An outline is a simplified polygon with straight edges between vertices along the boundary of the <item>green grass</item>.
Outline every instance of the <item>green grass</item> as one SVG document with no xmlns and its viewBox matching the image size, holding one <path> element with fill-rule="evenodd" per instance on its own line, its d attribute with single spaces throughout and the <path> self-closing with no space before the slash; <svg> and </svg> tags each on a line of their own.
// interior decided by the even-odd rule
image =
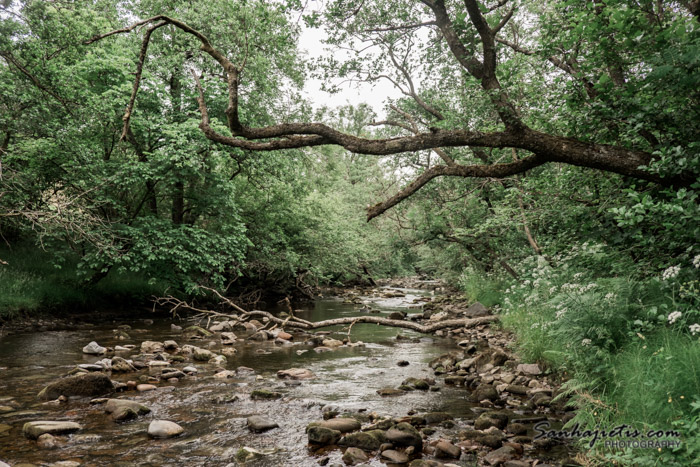
<svg viewBox="0 0 700 467">
<path fill-rule="evenodd" d="M 83 279 L 78 277 L 75 258 L 64 261 L 59 268 L 54 263 L 52 255 L 33 245 L 19 245 L 11 249 L 5 248 L 0 249 L 0 258 L 8 264 L 0 264 L 0 319 L 12 319 L 23 315 L 44 312 L 79 311 L 102 305 L 126 304 L 146 301 L 151 296 L 161 294 L 166 287 L 162 284 L 149 284 L 147 279 L 134 274 L 125 274 L 111 273 L 94 287 L 86 287 Z"/>
</svg>

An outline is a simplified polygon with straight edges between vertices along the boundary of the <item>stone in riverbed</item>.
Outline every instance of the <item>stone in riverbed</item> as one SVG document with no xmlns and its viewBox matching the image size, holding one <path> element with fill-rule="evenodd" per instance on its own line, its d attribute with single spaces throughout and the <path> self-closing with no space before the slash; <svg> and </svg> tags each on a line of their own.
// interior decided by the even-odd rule
<svg viewBox="0 0 700 467">
<path fill-rule="evenodd" d="M 256 400 L 267 400 L 280 399 L 283 395 L 280 393 L 262 389 L 258 389 L 251 392 L 251 399 Z"/>
<path fill-rule="evenodd" d="M 149 424 L 148 431 L 148 435 L 154 438 L 169 438 L 177 436 L 184 432 L 184 430 L 181 426 L 174 422 L 165 420 L 154 420 Z"/>
<path fill-rule="evenodd" d="M 489 309 L 479 302 L 475 302 L 475 303 L 468 307 L 463 313 L 466 317 L 473 318 L 487 316 L 492 315 Z"/>
<path fill-rule="evenodd" d="M 378 450 L 381 444 L 381 441 L 371 434 L 367 432 L 357 432 L 355 433 L 349 433 L 340 440 L 339 444 L 344 446 L 355 447 L 365 450 L 370 451 Z"/>
<path fill-rule="evenodd" d="M 353 418 L 342 417 L 340 418 L 334 418 L 326 420 L 319 422 L 315 422 L 308 425 L 308 427 L 315 426 L 319 426 L 339 431 L 342 433 L 346 433 L 358 430 L 361 428 L 361 424 Z"/>
<path fill-rule="evenodd" d="M 489 465 L 499 465 L 503 464 L 508 461 L 513 459 L 516 455 L 516 451 L 513 447 L 509 446 L 504 446 L 491 452 L 485 456 L 483 460 Z"/>
<path fill-rule="evenodd" d="M 140 392 L 143 392 L 155 390 L 157 389 L 157 386 L 150 384 L 139 384 L 138 386 L 137 384 L 136 390 Z"/>
<path fill-rule="evenodd" d="M 248 417 L 247 421 L 247 425 L 250 430 L 258 433 L 270 430 L 271 429 L 279 427 L 278 424 L 262 416 L 255 415 Z"/>
<path fill-rule="evenodd" d="M 418 430 L 408 423 L 402 422 L 397 425 L 386 432 L 386 436 L 387 440 L 396 446 L 414 446 L 418 451 L 422 450 L 422 438 Z"/>
<path fill-rule="evenodd" d="M 309 443 L 313 444 L 324 445 L 332 445 L 337 444 L 341 437 L 341 433 L 340 431 L 327 428 L 320 426 L 310 426 L 307 430 L 307 434 Z"/>
<path fill-rule="evenodd" d="M 307 369 L 297 368 L 293 368 L 286 370 L 281 370 L 276 373 L 279 378 L 287 378 L 295 380 L 314 378 L 315 377 L 314 373 Z"/>
<path fill-rule="evenodd" d="M 488 400 L 493 402 L 499 399 L 498 391 L 491 385 L 485 384 L 480 384 L 474 391 L 472 395 L 473 400 L 477 401 Z"/>
<path fill-rule="evenodd" d="M 140 348 L 141 353 L 152 354 L 159 353 L 164 351 L 164 344 L 160 342 L 152 341 L 143 341 Z"/>
<path fill-rule="evenodd" d="M 350 447 L 346 449 L 346 450 L 342 458 L 346 465 L 354 465 L 366 462 L 370 459 L 365 452 L 358 448 L 354 447 Z"/>
<path fill-rule="evenodd" d="M 40 448 L 45 449 L 52 449 L 56 448 L 56 441 L 55 437 L 48 433 L 45 433 L 37 438 L 37 444 Z"/>
<path fill-rule="evenodd" d="M 474 428 L 478 430 L 485 430 L 491 427 L 495 427 L 500 429 L 504 429 L 507 425 L 509 420 L 509 416 L 504 413 L 491 411 L 482 413 L 475 421 Z"/>
<path fill-rule="evenodd" d="M 527 375 L 536 376 L 541 374 L 542 372 L 538 364 L 519 364 L 516 369 L 517 371 Z"/>
<path fill-rule="evenodd" d="M 196 361 L 208 361 L 215 356 L 215 354 L 209 350 L 200 348 L 199 347 L 195 347 L 194 349 L 193 358 Z"/>
<path fill-rule="evenodd" d="M 107 349 L 106 348 L 101 346 L 94 341 L 92 341 L 83 348 L 82 351 L 83 353 L 91 355 L 100 355 L 106 353 Z"/>
<path fill-rule="evenodd" d="M 78 431 L 82 428 L 80 424 L 74 422 L 62 421 L 34 421 L 32 422 L 27 422 L 23 427 L 23 432 L 26 437 L 30 439 L 36 439 L 46 433 L 54 435 L 69 434 Z"/>
<path fill-rule="evenodd" d="M 123 421 L 136 418 L 140 415 L 144 415 L 152 411 L 146 406 L 135 401 L 120 399 L 108 399 L 104 406 L 105 412 L 110 413 L 114 421 Z"/>
<path fill-rule="evenodd" d="M 402 382 L 402 386 L 408 386 L 414 389 L 421 390 L 428 390 L 430 386 L 426 380 L 412 377 L 408 378 Z"/>
<path fill-rule="evenodd" d="M 232 345 L 237 339 L 237 337 L 235 333 L 231 332 L 222 332 L 220 337 L 223 345 Z"/>
<path fill-rule="evenodd" d="M 386 450 L 381 453 L 381 458 L 395 464 L 405 464 L 409 462 L 409 456 L 402 452 L 389 449 L 391 450 Z"/>
<path fill-rule="evenodd" d="M 330 338 L 332 339 L 326 339 L 322 341 L 322 345 L 326 347 L 332 348 L 339 347 L 343 345 L 343 342 L 339 340 Z"/>
<path fill-rule="evenodd" d="M 380 396 L 396 396 L 405 394 L 405 391 L 399 390 L 401 389 L 389 388 L 384 388 L 377 390 L 377 392 Z"/>
<path fill-rule="evenodd" d="M 435 447 L 435 456 L 439 458 L 455 459 L 459 459 L 461 455 L 461 449 L 449 442 L 444 440 L 440 440 Z"/>
<path fill-rule="evenodd" d="M 136 368 L 129 362 L 123 358 L 114 356 L 111 361 L 111 372 L 131 372 L 136 371 Z"/>
<path fill-rule="evenodd" d="M 180 347 L 179 346 L 176 341 L 172 340 L 167 340 L 163 342 L 163 346 L 165 350 L 176 350 Z"/>
<path fill-rule="evenodd" d="M 57 399 L 60 395 L 69 396 L 89 396 L 94 397 L 110 393 L 114 391 L 114 386 L 109 377 L 101 373 L 90 373 L 88 374 L 78 375 L 60 379 L 50 384 L 39 393 L 38 398 L 46 400 Z"/>
</svg>

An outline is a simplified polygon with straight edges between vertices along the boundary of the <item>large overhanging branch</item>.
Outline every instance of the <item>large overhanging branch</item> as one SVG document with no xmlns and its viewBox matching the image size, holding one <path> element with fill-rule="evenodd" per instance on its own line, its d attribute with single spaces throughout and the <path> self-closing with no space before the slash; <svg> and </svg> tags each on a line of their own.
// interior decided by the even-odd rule
<svg viewBox="0 0 700 467">
<path fill-rule="evenodd" d="M 373 218 L 407 198 L 435 177 L 446 176 L 489 178 L 501 178 L 524 172 L 544 163 L 557 162 L 606 171 L 666 185 L 690 185 L 695 178 L 687 175 L 664 178 L 645 169 L 653 159 L 650 153 L 615 146 L 591 143 L 543 133 L 530 129 L 521 121 L 517 111 L 495 77 L 495 41 L 496 31 L 490 28 L 473 0 L 465 0 L 471 19 L 476 26 L 482 39 L 485 55 L 483 64 L 465 49 L 453 29 L 442 0 L 422 0 L 435 12 L 436 22 L 454 55 L 467 71 L 482 81 L 482 86 L 494 105 L 505 125 L 505 131 L 483 132 L 458 129 L 432 129 L 428 132 L 415 132 L 410 135 L 384 139 L 364 138 L 341 132 L 321 123 L 287 123 L 255 128 L 245 126 L 239 119 L 239 79 L 244 64 L 236 65 L 210 43 L 206 36 L 181 21 L 162 15 L 140 21 L 128 27 L 96 36 L 85 42 L 89 44 L 113 35 L 130 32 L 141 26 L 151 25 L 143 39 L 132 95 L 124 115 L 124 134 L 128 134 L 128 126 L 135 104 L 148 44 L 155 29 L 169 24 L 194 37 L 200 42 L 200 49 L 214 59 L 225 71 L 228 88 L 228 105 L 225 112 L 231 136 L 221 134 L 212 128 L 202 85 L 197 76 L 193 73 L 199 92 L 198 102 L 201 119 L 200 128 L 209 140 L 228 146 L 253 151 L 269 151 L 328 145 L 338 145 L 354 153 L 382 156 L 449 147 L 515 148 L 527 151 L 534 155 L 510 164 L 434 166 L 420 175 L 418 179 L 385 202 L 369 208 L 368 219 Z M 509 13 L 501 19 L 507 21 Z"/>
</svg>

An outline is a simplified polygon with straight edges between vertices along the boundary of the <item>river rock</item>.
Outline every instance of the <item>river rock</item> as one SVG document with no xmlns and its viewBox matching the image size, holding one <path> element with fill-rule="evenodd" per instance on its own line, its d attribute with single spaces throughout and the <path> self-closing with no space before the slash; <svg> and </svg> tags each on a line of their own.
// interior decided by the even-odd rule
<svg viewBox="0 0 700 467">
<path fill-rule="evenodd" d="M 513 447 L 509 446 L 504 446 L 491 452 L 485 456 L 483 460 L 489 465 L 501 465 L 508 461 L 513 459 L 516 455 L 516 451 Z"/>
<path fill-rule="evenodd" d="M 219 372 L 214 375 L 214 378 L 221 379 L 225 379 L 234 378 L 236 375 L 236 373 L 230 370 L 224 370 Z"/>
<path fill-rule="evenodd" d="M 187 374 L 196 374 L 198 373 L 198 369 L 196 367 L 190 366 L 185 366 L 182 371 Z"/>
<path fill-rule="evenodd" d="M 430 412 L 422 415 L 422 416 L 426 424 L 435 424 L 445 422 L 443 421 L 453 420 L 453 416 L 448 413 L 444 412 Z"/>
<path fill-rule="evenodd" d="M 519 364 L 516 368 L 517 371 L 527 375 L 536 376 L 540 375 L 542 372 L 538 364 Z"/>
<path fill-rule="evenodd" d="M 213 333 L 199 326 L 192 325 L 184 329 L 185 333 L 191 336 L 204 337 L 209 337 L 213 336 Z"/>
<path fill-rule="evenodd" d="M 474 391 L 472 395 L 473 400 L 478 401 L 487 400 L 493 402 L 499 399 L 498 391 L 491 385 L 485 384 L 480 384 Z"/>
<path fill-rule="evenodd" d="M 232 345 L 237 339 L 237 337 L 235 333 L 231 332 L 222 332 L 220 336 L 223 345 Z"/>
<path fill-rule="evenodd" d="M 330 338 L 331 339 L 325 339 L 322 341 L 322 345 L 326 347 L 332 348 L 339 347 L 343 345 L 343 342 L 339 340 Z"/>
<path fill-rule="evenodd" d="M 417 429 L 408 423 L 403 422 L 398 424 L 393 428 L 389 429 L 386 433 L 387 440 L 396 446 L 414 446 L 418 451 L 422 450 L 423 441 L 421 436 Z"/>
<path fill-rule="evenodd" d="M 86 354 L 93 355 L 100 355 L 106 353 L 107 349 L 106 348 L 101 346 L 94 341 L 92 341 L 84 347 L 83 346 L 82 352 Z"/>
<path fill-rule="evenodd" d="M 271 420 L 259 415 L 249 416 L 247 420 L 247 425 L 250 430 L 258 433 L 270 430 L 279 427 L 279 425 Z"/>
<path fill-rule="evenodd" d="M 386 460 L 392 463 L 399 464 L 405 464 L 409 462 L 409 456 L 402 452 L 395 450 L 390 449 L 388 450 L 384 450 L 381 454 L 381 458 Z"/>
<path fill-rule="evenodd" d="M 308 369 L 296 368 L 292 368 L 287 370 L 281 370 L 276 373 L 279 378 L 287 378 L 297 380 L 314 378 L 315 374 Z"/>
<path fill-rule="evenodd" d="M 284 331 L 280 331 L 277 335 L 277 338 L 289 341 L 289 340 L 293 340 L 293 336 L 290 334 Z"/>
<path fill-rule="evenodd" d="M 339 442 L 339 445 L 359 448 L 368 451 L 378 450 L 381 444 L 381 440 L 367 432 L 357 432 L 355 433 L 350 433 L 344 436 Z"/>
<path fill-rule="evenodd" d="M 128 361 L 123 358 L 114 356 L 111 361 L 111 372 L 133 372 L 137 369 Z"/>
<path fill-rule="evenodd" d="M 165 350 L 169 350 L 172 351 L 176 350 L 180 347 L 179 346 L 176 341 L 172 340 L 167 340 L 163 342 L 163 346 Z"/>
<path fill-rule="evenodd" d="M 342 433 L 346 433 L 355 431 L 361 428 L 360 422 L 353 418 L 345 417 L 340 417 L 313 423 L 308 426 L 316 425 L 314 426 L 320 426 L 334 430 L 340 431 Z"/>
<path fill-rule="evenodd" d="M 150 354 L 160 353 L 164 351 L 164 344 L 160 342 L 154 341 L 143 341 L 140 348 L 141 353 Z"/>
<path fill-rule="evenodd" d="M 370 459 L 365 452 L 358 448 L 354 447 L 348 447 L 342 457 L 343 461 L 348 465 L 355 465 L 366 462 Z"/>
<path fill-rule="evenodd" d="M 217 323 L 209 327 L 209 331 L 214 332 L 225 332 L 230 331 L 233 329 L 233 325 L 229 321 L 225 321 L 223 322 Z"/>
<path fill-rule="evenodd" d="M 150 391 L 158 389 L 157 388 L 157 386 L 150 384 L 138 384 L 136 388 L 137 391 L 142 392 Z"/>
<path fill-rule="evenodd" d="M 78 367 L 79 369 L 88 371 L 89 372 L 93 372 L 102 371 L 105 369 L 102 365 L 94 364 L 79 364 Z"/>
<path fill-rule="evenodd" d="M 272 400 L 281 398 L 283 395 L 279 393 L 268 390 L 263 389 L 259 389 L 251 392 L 251 399 L 256 400 Z"/>
<path fill-rule="evenodd" d="M 37 444 L 40 448 L 45 449 L 52 449 L 56 448 L 56 440 L 54 436 L 46 432 L 37 438 Z"/>
<path fill-rule="evenodd" d="M 445 440 L 440 440 L 435 446 L 435 456 L 439 458 L 455 459 L 459 459 L 461 455 L 461 450 L 460 448 Z"/>
<path fill-rule="evenodd" d="M 427 381 L 423 379 L 416 378 L 410 377 L 412 378 L 408 378 L 402 382 L 402 386 L 407 386 L 414 389 L 423 390 L 429 390 L 430 385 Z"/>
<path fill-rule="evenodd" d="M 25 423 L 23 427 L 23 432 L 26 437 L 30 439 L 36 439 L 46 433 L 54 435 L 69 434 L 78 431 L 82 428 L 80 424 L 74 422 L 64 421 L 34 421 Z"/>
<path fill-rule="evenodd" d="M 149 424 L 148 431 L 148 435 L 154 438 L 169 438 L 177 436 L 184 432 L 184 430 L 181 426 L 174 422 L 165 420 L 154 420 Z"/>
<path fill-rule="evenodd" d="M 324 445 L 332 445 L 337 444 L 341 437 L 341 433 L 340 431 L 327 428 L 320 426 L 310 426 L 307 430 L 307 434 L 309 443 L 313 444 Z"/>
<path fill-rule="evenodd" d="M 227 358 L 223 355 L 214 355 L 207 363 L 212 364 L 220 367 L 225 365 L 227 362 Z"/>
<path fill-rule="evenodd" d="M 393 396 L 402 395 L 406 392 L 399 389 L 391 388 L 383 388 L 376 391 L 380 396 Z"/>
<path fill-rule="evenodd" d="M 474 428 L 478 430 L 483 430 L 487 429 L 491 427 L 495 427 L 499 429 L 503 429 L 508 425 L 509 417 L 506 413 L 498 412 L 491 411 L 483 413 L 476 419 L 474 424 Z"/>
<path fill-rule="evenodd" d="M 114 421 L 123 421 L 136 418 L 140 415 L 144 415 L 152 411 L 151 409 L 144 405 L 134 401 L 123 399 L 108 399 L 104 407 L 105 412 L 110 413 Z"/>
<path fill-rule="evenodd" d="M 72 396 L 89 396 L 93 397 L 107 394 L 114 391 L 114 386 L 109 377 L 101 373 L 88 373 L 88 374 L 72 376 L 60 379 L 50 384 L 39 393 L 38 398 L 46 400 L 56 399 L 62 395 L 69 397 Z"/>
<path fill-rule="evenodd" d="M 208 361 L 215 356 L 215 354 L 209 350 L 200 348 L 199 347 L 195 347 L 194 349 L 193 358 L 196 361 Z"/>
<path fill-rule="evenodd" d="M 471 318 L 481 317 L 485 316 L 489 316 L 491 313 L 489 309 L 479 302 L 475 302 L 475 303 L 469 306 L 463 313 L 466 317 Z"/>
</svg>

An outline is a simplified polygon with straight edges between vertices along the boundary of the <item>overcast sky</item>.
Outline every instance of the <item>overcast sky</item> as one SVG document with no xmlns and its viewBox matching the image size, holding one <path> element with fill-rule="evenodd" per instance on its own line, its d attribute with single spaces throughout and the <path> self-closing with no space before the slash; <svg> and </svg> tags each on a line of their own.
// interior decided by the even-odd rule
<svg viewBox="0 0 700 467">
<path fill-rule="evenodd" d="M 316 79 L 308 79 L 304 89 L 305 94 L 312 102 L 315 109 L 324 105 L 331 107 L 336 107 L 349 103 L 355 105 L 363 102 L 369 104 L 381 117 L 383 113 L 383 105 L 388 97 L 397 98 L 403 95 L 387 81 L 383 80 L 374 85 L 353 83 L 342 83 L 340 92 L 336 94 L 330 94 L 321 90 L 321 81 Z M 307 51 L 309 58 L 316 58 L 333 53 L 321 42 L 327 37 L 322 29 L 313 29 L 304 27 L 299 42 L 299 48 Z M 342 59 L 342 52 L 335 52 L 335 58 Z M 342 81 L 337 79 L 336 83 Z"/>
</svg>

